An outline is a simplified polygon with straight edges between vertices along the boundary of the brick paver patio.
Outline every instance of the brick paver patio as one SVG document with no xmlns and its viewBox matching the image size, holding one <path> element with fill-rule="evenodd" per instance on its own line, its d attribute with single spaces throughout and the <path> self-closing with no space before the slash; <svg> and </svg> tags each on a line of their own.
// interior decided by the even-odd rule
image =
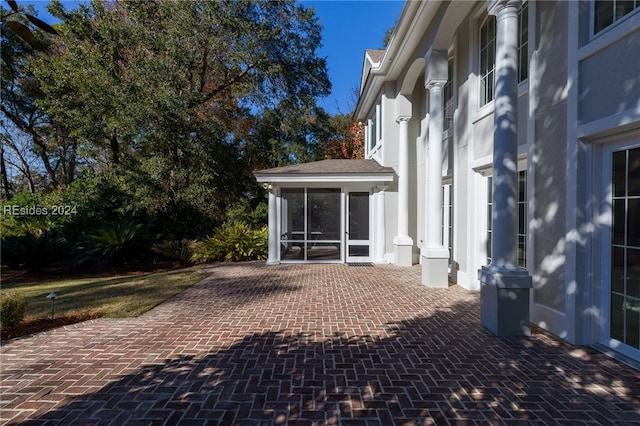
<svg viewBox="0 0 640 426">
<path fill-rule="evenodd" d="M 100 319 L 8 342 L 1 349 L 1 402 L 2 424 L 85 424 L 89 425 L 202 424 L 331 424 L 352 425 L 435 424 L 640 424 L 640 373 L 589 348 L 568 345 L 542 333 L 529 338 L 498 338 L 479 327 L 479 295 L 455 286 L 445 289 L 427 289 L 420 285 L 420 267 L 321 265 L 283 265 L 271 267 L 253 263 L 211 266 L 211 277 L 137 319 Z"/>
</svg>

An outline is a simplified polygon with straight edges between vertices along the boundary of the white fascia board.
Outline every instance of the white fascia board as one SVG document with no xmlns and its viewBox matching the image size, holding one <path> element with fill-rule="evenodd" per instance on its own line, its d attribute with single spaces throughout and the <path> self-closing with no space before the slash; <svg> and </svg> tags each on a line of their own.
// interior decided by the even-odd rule
<svg viewBox="0 0 640 426">
<path fill-rule="evenodd" d="M 395 81 L 406 67 L 411 64 L 410 58 L 424 34 L 424 29 L 429 27 L 432 19 L 442 2 L 438 0 L 428 1 L 407 1 L 398 20 L 398 24 L 394 30 L 391 39 L 379 66 L 371 69 L 369 73 L 369 77 L 361 91 L 362 101 L 357 106 L 354 116 L 356 120 L 364 120 L 373 106 L 378 102 L 378 95 L 381 91 L 386 81 Z"/>
<path fill-rule="evenodd" d="M 381 174 L 362 174 L 346 176 L 347 175 L 297 175 L 293 176 L 277 175 L 267 175 L 255 176 L 258 183 L 269 183 L 278 185 L 286 183 L 338 183 L 342 182 L 346 183 L 367 182 L 392 182 L 394 179 L 394 174 Z"/>
</svg>

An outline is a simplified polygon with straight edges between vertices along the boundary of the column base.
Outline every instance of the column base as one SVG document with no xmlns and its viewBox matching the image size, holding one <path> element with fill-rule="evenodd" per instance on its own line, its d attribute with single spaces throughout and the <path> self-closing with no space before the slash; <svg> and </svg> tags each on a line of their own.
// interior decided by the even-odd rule
<svg viewBox="0 0 640 426">
<path fill-rule="evenodd" d="M 449 262 L 449 253 L 447 248 L 427 248 L 421 250 L 422 278 L 422 284 L 428 287 L 435 288 L 448 288 L 449 284 L 448 270 Z"/>
<path fill-rule="evenodd" d="M 281 262 L 277 259 L 269 259 L 266 261 L 266 265 L 279 265 L 280 263 Z"/>
<path fill-rule="evenodd" d="M 406 236 L 401 237 L 399 236 L 394 238 L 395 261 L 398 266 L 413 266 L 413 241 L 410 237 Z"/>
<path fill-rule="evenodd" d="M 479 279 L 481 283 L 481 325 L 496 335 L 501 336 L 527 336 L 531 335 L 530 324 L 530 294 L 532 286 L 532 278 L 527 271 L 521 269 L 503 268 L 492 266 L 482 268 L 479 272 Z"/>
</svg>

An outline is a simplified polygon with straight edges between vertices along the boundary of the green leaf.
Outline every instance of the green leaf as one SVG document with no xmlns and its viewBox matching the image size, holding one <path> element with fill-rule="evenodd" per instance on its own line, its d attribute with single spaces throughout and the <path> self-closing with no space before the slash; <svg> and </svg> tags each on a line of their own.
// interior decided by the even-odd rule
<svg viewBox="0 0 640 426">
<path fill-rule="evenodd" d="M 53 27 L 41 20 L 29 14 L 25 14 L 25 15 L 29 21 L 42 30 L 54 35 L 59 35 L 59 34 Z"/>
<path fill-rule="evenodd" d="M 39 47 L 36 39 L 28 27 L 16 21 L 8 21 L 7 25 L 11 31 L 17 35 L 34 49 L 38 49 Z"/>
</svg>

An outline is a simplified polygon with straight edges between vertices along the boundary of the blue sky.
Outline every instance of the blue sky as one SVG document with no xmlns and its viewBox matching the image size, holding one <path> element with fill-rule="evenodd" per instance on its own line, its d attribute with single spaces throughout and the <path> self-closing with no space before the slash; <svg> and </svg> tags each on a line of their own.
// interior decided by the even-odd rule
<svg viewBox="0 0 640 426">
<path fill-rule="evenodd" d="M 351 113 L 350 109 L 354 106 L 350 100 L 353 87 L 359 87 L 365 50 L 381 48 L 385 31 L 394 25 L 402 10 L 405 1 L 398 0 L 384 1 L 358 0 L 346 1 L 330 1 L 317 0 L 300 2 L 307 7 L 313 6 L 323 28 L 323 47 L 319 50 L 320 55 L 327 58 L 330 78 L 332 85 L 332 94 L 325 99 L 321 100 L 320 105 L 331 113 Z"/>
<path fill-rule="evenodd" d="M 399 0 L 352 0 L 348 1 L 328 0 L 301 0 L 302 4 L 307 7 L 314 7 L 323 29 L 323 45 L 319 50 L 319 55 L 327 58 L 330 79 L 332 83 L 332 93 L 318 103 L 331 114 L 340 112 L 348 114 L 353 106 L 351 91 L 359 86 L 365 49 L 374 49 L 382 47 L 384 32 L 393 25 L 401 12 L 405 1 Z M 38 17 L 52 24 L 51 17 L 45 12 L 49 0 L 35 1 L 24 0 L 20 4 L 34 4 L 39 13 Z M 66 7 L 72 8 L 75 1 L 63 1 Z"/>
</svg>

